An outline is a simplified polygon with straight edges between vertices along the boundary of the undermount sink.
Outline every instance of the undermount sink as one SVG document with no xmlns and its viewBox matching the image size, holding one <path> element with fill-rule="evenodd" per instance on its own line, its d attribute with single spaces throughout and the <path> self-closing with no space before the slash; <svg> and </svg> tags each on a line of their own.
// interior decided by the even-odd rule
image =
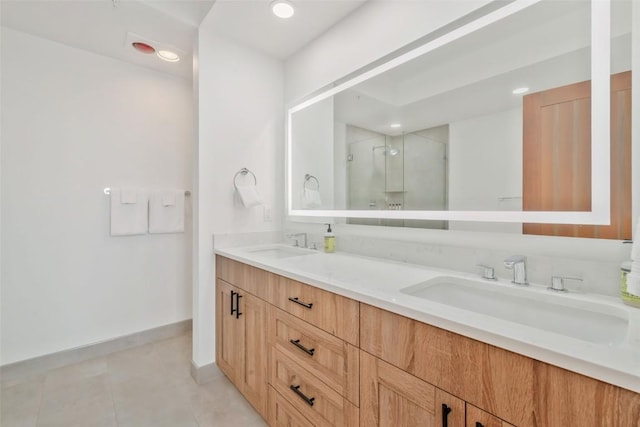
<svg viewBox="0 0 640 427">
<path fill-rule="evenodd" d="M 574 299 L 542 290 L 519 287 L 447 276 L 441 276 L 403 289 L 399 292 L 409 295 L 461 309 L 551 332 L 593 343 L 607 345 L 616 345 L 624 342 L 627 336 L 629 320 L 626 312 L 613 307 L 595 302 Z"/>
<path fill-rule="evenodd" d="M 250 250 L 249 253 L 271 259 L 280 259 L 313 254 L 318 252 L 313 250 L 298 247 L 281 245 L 274 245 L 272 246 Z"/>
</svg>

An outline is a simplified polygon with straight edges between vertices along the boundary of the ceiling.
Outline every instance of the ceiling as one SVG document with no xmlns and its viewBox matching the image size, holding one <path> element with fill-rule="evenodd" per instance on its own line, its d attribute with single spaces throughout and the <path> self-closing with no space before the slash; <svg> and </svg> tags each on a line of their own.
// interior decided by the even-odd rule
<svg viewBox="0 0 640 427">
<path fill-rule="evenodd" d="M 211 26 L 219 34 L 273 57 L 280 59 L 285 59 L 316 38 L 363 4 L 368 0 L 290 0 L 295 6 L 295 15 L 289 19 L 276 18 L 271 12 L 269 5 L 272 0 L 217 0 L 210 15 L 205 22 L 207 26 Z"/>
<path fill-rule="evenodd" d="M 190 79 L 193 75 L 192 54 L 199 27 L 208 14 L 207 25 L 212 25 L 217 33 L 256 50 L 280 59 L 286 58 L 325 31 L 367 0 L 292 0 L 296 7 L 296 15 L 288 20 L 277 19 L 271 12 L 269 6 L 270 0 L 39 0 L 0 0 L 0 21 L 2 26 L 81 49 Z M 143 55 L 134 50 L 130 44 L 134 39 L 149 42 L 156 47 L 169 47 L 181 53 L 181 60 L 176 63 L 165 62 L 152 55 Z"/>
<path fill-rule="evenodd" d="M 58 0 L 0 0 L 0 6 L 2 26 L 68 45 L 77 48 L 147 67 L 163 72 L 190 79 L 192 78 L 192 53 L 194 42 L 197 36 L 197 27 L 213 5 L 214 0 L 78 0 L 74 1 Z M 142 36 L 143 41 L 153 42 L 157 46 L 170 46 L 182 53 L 180 62 L 171 63 L 160 60 L 154 55 L 142 55 L 125 43 L 129 32 Z"/>
</svg>

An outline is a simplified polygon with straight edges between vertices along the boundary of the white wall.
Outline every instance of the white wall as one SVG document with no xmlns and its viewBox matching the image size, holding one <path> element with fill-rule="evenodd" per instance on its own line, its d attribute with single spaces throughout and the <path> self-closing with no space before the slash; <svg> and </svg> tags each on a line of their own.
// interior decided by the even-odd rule
<svg viewBox="0 0 640 427">
<path fill-rule="evenodd" d="M 113 238 L 109 236 L 109 199 L 101 191 L 108 186 L 173 187 L 190 189 L 193 140 L 192 82 L 3 28 L 2 33 L 2 272 L 1 309 L 2 346 L 1 363 L 5 364 L 117 337 L 191 318 L 190 220 L 185 234 L 153 235 Z"/>
<path fill-rule="evenodd" d="M 486 210 L 493 211 L 506 210 L 521 211 L 522 204 L 522 108 L 517 108 L 451 123 L 449 129 L 449 210 Z M 522 233 L 522 223 L 492 223 L 451 221 L 449 228 L 453 230 L 486 231 Z M 518 199 L 511 199 L 500 201 L 500 197 L 521 197 Z"/>
<path fill-rule="evenodd" d="M 199 206 L 194 218 L 198 223 L 198 254 L 195 258 L 197 275 L 194 279 L 194 344 L 193 363 L 199 367 L 212 363 L 215 357 L 214 308 L 215 304 L 214 281 L 215 276 L 212 235 L 218 233 L 281 230 L 284 205 L 284 150 L 283 73 L 281 62 L 227 40 L 216 34 L 212 17 L 216 10 L 215 6 L 200 26 L 198 48 L 199 133 L 197 174 L 199 198 Z M 266 204 L 272 211 L 273 222 L 265 222 L 263 207 L 247 209 L 240 207 L 234 199 L 233 176 L 242 167 L 248 167 L 257 177 L 259 190 Z"/>
</svg>

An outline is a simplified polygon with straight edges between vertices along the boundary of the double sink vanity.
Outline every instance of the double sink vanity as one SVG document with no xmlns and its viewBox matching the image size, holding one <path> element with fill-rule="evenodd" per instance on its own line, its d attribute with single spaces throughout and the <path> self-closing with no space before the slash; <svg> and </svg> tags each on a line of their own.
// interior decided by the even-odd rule
<svg viewBox="0 0 640 427">
<path fill-rule="evenodd" d="M 430 425 L 483 427 L 502 426 L 640 426 L 640 311 L 626 306 L 614 298 L 597 295 L 552 292 L 542 285 L 517 286 L 503 279 L 489 280 L 469 274 L 342 253 L 329 254 L 285 245 L 274 244 L 216 250 L 216 332 L 217 364 L 266 420 L 273 426 L 384 426 Z"/>
</svg>

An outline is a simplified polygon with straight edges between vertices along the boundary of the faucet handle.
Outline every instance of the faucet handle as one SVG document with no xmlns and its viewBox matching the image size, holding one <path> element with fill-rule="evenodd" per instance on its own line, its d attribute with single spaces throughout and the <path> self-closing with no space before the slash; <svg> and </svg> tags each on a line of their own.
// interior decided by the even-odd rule
<svg viewBox="0 0 640 427">
<path fill-rule="evenodd" d="M 478 264 L 475 266 L 483 268 L 483 272 L 481 277 L 484 279 L 491 280 L 498 280 L 495 276 L 495 272 L 494 268 L 483 264 Z"/>
<path fill-rule="evenodd" d="M 568 292 L 564 285 L 563 279 L 572 280 L 574 280 L 582 282 L 583 280 L 584 279 L 575 277 L 557 276 L 552 276 L 551 279 L 551 286 L 548 287 L 549 290 L 559 292 Z"/>
</svg>

